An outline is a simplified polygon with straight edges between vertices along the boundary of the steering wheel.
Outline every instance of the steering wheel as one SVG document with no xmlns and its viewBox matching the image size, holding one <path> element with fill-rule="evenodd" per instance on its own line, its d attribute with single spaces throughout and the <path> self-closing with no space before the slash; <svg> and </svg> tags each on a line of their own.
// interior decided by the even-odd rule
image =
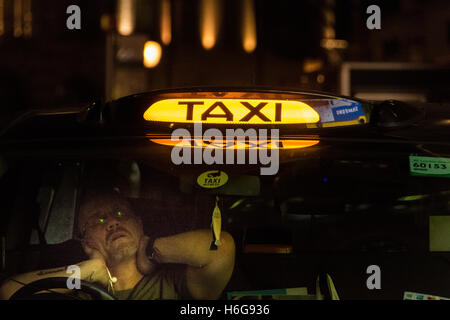
<svg viewBox="0 0 450 320">
<path fill-rule="evenodd" d="M 43 291 L 54 289 L 67 289 L 67 277 L 53 277 L 51 278 L 41 279 L 30 283 L 24 286 L 14 293 L 10 298 L 10 300 L 30 300 L 32 295 L 38 292 Z M 86 293 L 93 297 L 94 299 L 109 300 L 115 300 L 115 298 L 103 289 L 92 283 L 80 279 L 81 288 L 76 290 L 78 291 Z M 78 299 L 70 295 L 61 293 L 69 299 Z"/>
</svg>

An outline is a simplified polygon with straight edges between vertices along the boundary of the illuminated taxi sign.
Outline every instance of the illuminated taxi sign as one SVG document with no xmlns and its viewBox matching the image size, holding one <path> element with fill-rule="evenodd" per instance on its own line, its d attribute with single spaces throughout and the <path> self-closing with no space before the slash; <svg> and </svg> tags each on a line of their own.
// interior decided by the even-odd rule
<svg viewBox="0 0 450 320">
<path fill-rule="evenodd" d="M 310 106 L 304 102 L 292 100 L 243 99 L 166 99 L 155 102 L 144 112 L 144 119 L 148 121 L 161 122 L 184 123 L 193 123 L 198 122 L 214 124 L 293 124 L 316 123 L 320 120 L 319 114 Z"/>
</svg>

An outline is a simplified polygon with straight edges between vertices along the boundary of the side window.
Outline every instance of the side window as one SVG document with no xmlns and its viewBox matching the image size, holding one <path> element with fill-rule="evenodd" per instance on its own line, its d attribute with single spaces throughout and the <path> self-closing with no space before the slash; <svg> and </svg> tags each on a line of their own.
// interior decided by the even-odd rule
<svg viewBox="0 0 450 320">
<path fill-rule="evenodd" d="M 71 161 L 59 162 L 54 165 L 48 167 L 48 170 L 43 174 L 42 183 L 38 191 L 36 200 L 39 207 L 39 217 L 37 222 L 31 233 L 30 244 L 37 244 L 44 240 L 48 244 L 57 244 L 72 239 L 74 235 L 74 220 L 81 168 L 80 162 Z"/>
</svg>

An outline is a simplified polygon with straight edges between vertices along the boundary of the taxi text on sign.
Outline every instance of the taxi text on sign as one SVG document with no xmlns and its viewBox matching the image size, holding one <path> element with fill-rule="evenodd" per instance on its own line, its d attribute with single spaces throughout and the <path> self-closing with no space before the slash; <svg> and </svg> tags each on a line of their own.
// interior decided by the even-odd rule
<svg viewBox="0 0 450 320">
<path fill-rule="evenodd" d="M 317 123 L 320 119 L 318 113 L 311 107 L 305 103 L 300 101 L 286 100 L 287 101 L 273 100 L 241 99 L 164 99 L 153 104 L 144 112 L 144 119 L 148 121 L 184 123 L 192 123 L 199 122 L 215 124 L 284 124 Z"/>
</svg>

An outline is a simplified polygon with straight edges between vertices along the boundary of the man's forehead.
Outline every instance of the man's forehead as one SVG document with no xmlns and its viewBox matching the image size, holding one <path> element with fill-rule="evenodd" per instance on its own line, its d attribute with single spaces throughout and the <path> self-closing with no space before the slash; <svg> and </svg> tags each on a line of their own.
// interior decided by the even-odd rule
<svg viewBox="0 0 450 320">
<path fill-rule="evenodd" d="M 130 204 L 124 199 L 117 195 L 99 195 L 97 196 L 91 196 L 85 199 L 80 205 L 79 220 L 84 220 L 89 217 L 98 214 L 109 212 L 113 210 L 123 210 L 132 211 Z"/>
<path fill-rule="evenodd" d="M 90 197 L 84 201 L 83 202 L 81 206 L 84 207 L 107 207 L 120 205 L 121 206 L 129 206 L 128 202 L 124 199 L 118 196 L 108 195 L 101 195 L 99 196 L 94 196 Z"/>
</svg>

